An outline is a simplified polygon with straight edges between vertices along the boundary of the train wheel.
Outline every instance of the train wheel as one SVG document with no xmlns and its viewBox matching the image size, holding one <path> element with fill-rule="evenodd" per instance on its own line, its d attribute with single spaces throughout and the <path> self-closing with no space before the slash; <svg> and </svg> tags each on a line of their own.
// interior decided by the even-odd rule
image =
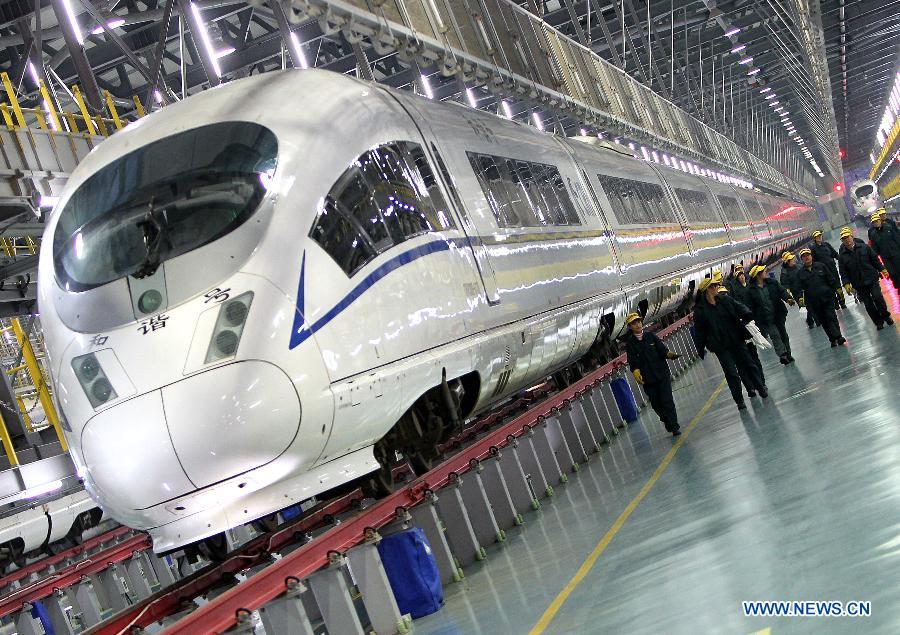
<svg viewBox="0 0 900 635">
<path fill-rule="evenodd" d="M 380 466 L 378 470 L 364 477 L 360 484 L 365 496 L 377 499 L 389 495 L 394 491 L 396 484 L 393 475 L 394 452 L 389 446 L 388 436 L 374 445 L 374 455 Z"/>
</svg>

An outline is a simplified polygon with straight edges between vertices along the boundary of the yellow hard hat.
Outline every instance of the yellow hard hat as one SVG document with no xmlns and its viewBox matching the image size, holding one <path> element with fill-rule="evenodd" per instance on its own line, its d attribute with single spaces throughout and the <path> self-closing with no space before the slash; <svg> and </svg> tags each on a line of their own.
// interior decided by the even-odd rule
<svg viewBox="0 0 900 635">
<path fill-rule="evenodd" d="M 783 253 L 782 258 L 781 258 L 783 262 L 789 262 L 789 261 L 794 259 L 795 258 L 794 254 L 789 251 L 787 251 Z"/>
<path fill-rule="evenodd" d="M 721 271 L 717 270 L 715 270 L 712 274 L 712 280 L 717 283 L 721 284 L 723 279 L 723 275 Z"/>
<path fill-rule="evenodd" d="M 719 282 L 714 280 L 709 277 L 705 277 L 700 283 L 698 288 L 700 291 L 704 291 L 710 286 L 714 284 L 718 286 Z"/>
<path fill-rule="evenodd" d="M 750 278 L 755 278 L 759 274 L 765 272 L 765 266 L 761 265 L 756 265 L 751 268 L 750 273 Z"/>
<path fill-rule="evenodd" d="M 822 231 L 818 230 L 817 230 L 812 233 L 812 237 L 814 238 L 820 236 L 822 236 Z"/>
<path fill-rule="evenodd" d="M 740 263 L 739 263 L 735 265 L 734 269 L 735 273 L 739 272 L 744 270 L 744 265 Z"/>
<path fill-rule="evenodd" d="M 840 233 L 840 237 L 843 238 L 847 236 L 853 236 L 853 232 L 851 228 L 849 227 L 845 227 L 841 229 Z"/>
<path fill-rule="evenodd" d="M 728 293 L 728 289 L 724 286 L 720 286 L 717 292 L 721 294 Z"/>
<path fill-rule="evenodd" d="M 885 217 L 886 217 L 887 213 L 887 211 L 885 207 L 881 207 L 876 210 L 876 211 L 880 216 Z"/>
<path fill-rule="evenodd" d="M 799 254 L 801 257 L 805 255 L 810 255 L 811 257 L 812 253 L 809 248 L 804 248 L 800 250 Z"/>
<path fill-rule="evenodd" d="M 625 321 L 625 325 L 628 326 L 633 322 L 642 319 L 640 315 L 636 312 L 631 312 L 626 316 Z"/>
</svg>

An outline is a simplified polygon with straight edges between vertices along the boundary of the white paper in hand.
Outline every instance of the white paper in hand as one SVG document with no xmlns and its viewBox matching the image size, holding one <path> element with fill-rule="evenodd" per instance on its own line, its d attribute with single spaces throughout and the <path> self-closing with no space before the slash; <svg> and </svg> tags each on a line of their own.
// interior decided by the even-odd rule
<svg viewBox="0 0 900 635">
<path fill-rule="evenodd" d="M 753 344 L 762 349 L 772 349 L 772 344 L 764 337 L 753 320 L 746 325 L 747 330 L 751 335 Z"/>
</svg>

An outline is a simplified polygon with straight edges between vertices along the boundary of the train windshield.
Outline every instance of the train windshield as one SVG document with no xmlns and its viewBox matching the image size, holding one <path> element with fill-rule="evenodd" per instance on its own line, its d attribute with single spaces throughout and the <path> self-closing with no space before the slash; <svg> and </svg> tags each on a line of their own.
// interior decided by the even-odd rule
<svg viewBox="0 0 900 635">
<path fill-rule="evenodd" d="M 277 156 L 277 140 L 272 132 L 257 124 L 246 122 L 230 122 L 208 125 L 165 138 L 137 149 L 106 166 L 90 177 L 75 191 L 61 212 L 53 240 L 53 251 L 56 274 L 61 285 L 71 291 L 84 291 L 129 275 L 140 277 L 151 275 L 161 263 L 218 239 L 244 223 L 259 207 L 275 168 Z"/>
</svg>

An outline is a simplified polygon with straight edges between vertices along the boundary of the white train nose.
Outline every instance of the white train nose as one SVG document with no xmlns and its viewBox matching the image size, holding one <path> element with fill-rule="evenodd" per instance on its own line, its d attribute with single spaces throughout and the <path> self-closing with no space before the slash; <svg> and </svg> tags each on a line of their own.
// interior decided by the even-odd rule
<svg viewBox="0 0 900 635">
<path fill-rule="evenodd" d="M 188 477 L 199 488 L 242 473 L 274 460 L 287 449 L 297 434 L 301 416 L 300 402 L 296 391 L 288 376 L 275 365 L 260 361 L 245 361 L 231 364 L 182 380 L 162 389 L 162 397 L 169 431 L 175 451 Z"/>
<path fill-rule="evenodd" d="M 288 376 L 276 366 L 262 361 L 244 361 L 210 370 L 124 402 L 93 417 L 85 427 L 82 438 L 84 461 L 101 498 L 119 508 L 136 510 L 145 509 L 260 466 L 273 460 L 286 450 L 297 434 L 301 413 L 298 395 Z"/>
</svg>

